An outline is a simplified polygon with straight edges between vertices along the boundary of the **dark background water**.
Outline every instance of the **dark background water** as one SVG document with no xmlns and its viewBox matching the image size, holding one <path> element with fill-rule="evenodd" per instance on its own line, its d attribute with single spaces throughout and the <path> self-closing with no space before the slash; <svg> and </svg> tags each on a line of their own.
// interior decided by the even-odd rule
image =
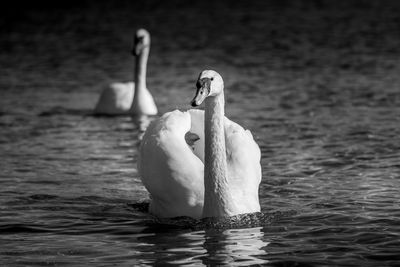
<svg viewBox="0 0 400 267">
<path fill-rule="evenodd" d="M 15 1 L 1 9 L 0 28 L 0 93 L 0 266 L 63 265 L 69 266 L 196 265 L 339 266 L 400 266 L 400 163 L 400 3 L 383 1 L 160 1 L 110 1 L 30 2 Z M 90 115 L 101 91 L 109 82 L 132 80 L 133 59 L 130 55 L 132 34 L 139 26 L 148 29 L 153 36 L 148 72 L 148 87 L 153 94 L 161 113 L 177 108 L 188 108 L 198 73 L 203 69 L 212 68 L 220 72 L 225 80 L 227 102 L 226 115 L 252 131 L 262 151 L 263 179 L 260 188 L 260 201 L 264 212 L 297 212 L 254 228 L 215 230 L 194 230 L 159 225 L 147 214 L 134 209 L 132 205 L 149 199 L 136 168 L 140 124 L 132 117 L 95 117 Z"/>
</svg>

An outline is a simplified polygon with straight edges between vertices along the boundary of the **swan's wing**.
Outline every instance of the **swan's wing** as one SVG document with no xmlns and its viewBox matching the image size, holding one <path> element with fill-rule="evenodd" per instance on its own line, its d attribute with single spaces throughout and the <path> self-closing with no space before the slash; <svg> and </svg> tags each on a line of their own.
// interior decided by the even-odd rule
<svg viewBox="0 0 400 267">
<path fill-rule="evenodd" d="M 103 114 L 114 115 L 126 113 L 130 110 L 132 103 L 134 92 L 135 84 L 132 82 L 128 82 L 126 83 L 113 83 L 108 86 L 110 87 L 105 88 L 100 96 L 100 97 L 94 111 L 97 114 Z"/>
<path fill-rule="evenodd" d="M 151 123 L 145 133 L 141 144 L 138 165 L 139 170 L 143 183 L 151 195 L 152 201 L 150 209 L 152 213 L 160 217 L 189 216 L 200 219 L 202 211 L 204 191 L 203 174 L 204 165 L 199 158 L 194 155 L 191 149 L 185 141 L 185 134 L 191 129 L 191 118 L 189 113 L 176 110 L 165 114 Z"/>
<path fill-rule="evenodd" d="M 225 136 L 228 171 L 229 180 L 232 187 L 232 192 L 235 197 L 237 207 L 242 208 L 244 212 L 255 212 L 260 211 L 258 192 L 259 185 L 261 181 L 261 163 L 260 165 L 261 153 L 259 147 L 255 141 L 250 131 L 244 129 L 236 123 L 226 118 L 225 123 Z"/>
</svg>

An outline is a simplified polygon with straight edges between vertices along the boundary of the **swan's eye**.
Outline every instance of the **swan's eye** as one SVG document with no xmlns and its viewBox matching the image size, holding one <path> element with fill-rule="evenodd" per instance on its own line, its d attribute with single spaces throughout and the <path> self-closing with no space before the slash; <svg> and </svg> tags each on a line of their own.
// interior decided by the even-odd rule
<svg viewBox="0 0 400 267">
<path fill-rule="evenodd" d="M 211 77 L 211 81 L 215 80 L 213 79 L 215 78 Z"/>
</svg>

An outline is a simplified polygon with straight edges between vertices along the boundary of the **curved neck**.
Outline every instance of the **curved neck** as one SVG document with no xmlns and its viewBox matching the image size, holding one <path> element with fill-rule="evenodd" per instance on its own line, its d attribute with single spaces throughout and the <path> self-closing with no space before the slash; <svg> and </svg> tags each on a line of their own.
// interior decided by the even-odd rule
<svg viewBox="0 0 400 267">
<path fill-rule="evenodd" d="M 134 78 L 135 80 L 135 92 L 133 100 L 133 105 L 131 106 L 135 106 L 140 100 L 141 94 L 143 94 L 143 91 L 146 87 L 146 80 L 147 64 L 149 52 L 150 47 L 148 47 L 150 46 L 144 47 L 140 54 L 136 57 L 135 68 Z"/>
<path fill-rule="evenodd" d="M 227 169 L 224 124 L 224 95 L 223 92 L 217 96 L 207 97 L 205 101 L 205 150 L 204 177 L 205 191 L 204 198 L 203 217 L 216 217 L 229 216 L 232 196 L 230 196 L 228 190 Z"/>
</svg>

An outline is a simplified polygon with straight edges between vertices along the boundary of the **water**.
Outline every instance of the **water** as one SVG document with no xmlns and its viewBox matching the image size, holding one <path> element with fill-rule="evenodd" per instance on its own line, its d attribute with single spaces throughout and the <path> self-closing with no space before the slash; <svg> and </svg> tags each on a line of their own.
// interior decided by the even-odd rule
<svg viewBox="0 0 400 267">
<path fill-rule="evenodd" d="M 400 137 L 400 33 L 399 6 L 357 1 L 328 3 L 324 1 L 285 3 L 271 1 L 249 2 L 245 7 L 227 1 L 188 3 L 184 1 L 107 4 L 88 1 L 44 9 L 31 6 L 17 12 L 13 9 L 5 10 L 1 19 L 0 128 L 0 265 L 9 266 L 65 265 L 69 266 L 200 265 L 327 266 L 398 266 L 400 262 Z M 133 63 L 129 51 L 131 33 L 138 27 L 146 27 L 152 34 L 152 45 L 149 63 L 148 86 L 154 95 L 161 113 L 177 108 L 188 108 L 195 91 L 195 81 L 199 72 L 206 68 L 214 68 L 223 75 L 226 86 L 226 115 L 251 130 L 262 151 L 263 179 L 260 188 L 260 199 L 263 212 L 267 214 L 282 214 L 253 227 L 215 229 L 211 227 L 195 229 L 172 224 L 162 224 L 135 206 L 148 200 L 148 195 L 141 183 L 136 166 L 141 123 L 130 117 L 93 117 L 91 112 L 103 87 L 109 82 L 131 80 Z"/>
</svg>

